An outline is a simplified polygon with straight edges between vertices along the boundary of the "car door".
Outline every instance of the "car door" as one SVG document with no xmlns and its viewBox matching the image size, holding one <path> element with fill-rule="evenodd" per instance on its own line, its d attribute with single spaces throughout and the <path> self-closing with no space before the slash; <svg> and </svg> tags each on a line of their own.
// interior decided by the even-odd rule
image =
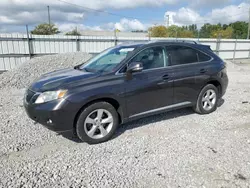
<svg viewBox="0 0 250 188">
<path fill-rule="evenodd" d="M 201 88 L 204 84 L 205 81 L 209 79 L 209 75 L 207 74 L 209 69 L 209 61 L 211 57 L 195 49 L 188 46 L 180 45 L 171 45 L 166 47 L 167 54 L 170 60 L 170 67 L 174 73 L 173 77 L 174 99 L 174 104 L 195 103 Z"/>
<path fill-rule="evenodd" d="M 126 98 L 127 113 L 128 117 L 133 117 L 138 116 L 149 113 L 153 111 L 157 111 L 159 108 L 173 104 L 173 87 L 172 72 L 168 70 L 168 60 L 166 56 L 165 48 L 160 46 L 156 46 L 154 47 L 150 47 L 139 52 L 129 63 L 134 62 L 141 62 L 144 68 L 143 68 L 142 72 L 132 73 L 132 78 L 125 82 Z"/>
</svg>

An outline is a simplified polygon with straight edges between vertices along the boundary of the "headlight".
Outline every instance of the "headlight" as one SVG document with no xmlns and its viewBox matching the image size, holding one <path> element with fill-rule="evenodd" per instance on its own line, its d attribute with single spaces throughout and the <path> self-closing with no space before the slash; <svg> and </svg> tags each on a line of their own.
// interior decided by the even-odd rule
<svg viewBox="0 0 250 188">
<path fill-rule="evenodd" d="M 67 91 L 68 90 L 60 90 L 56 91 L 48 91 L 40 94 L 36 100 L 35 103 L 38 104 L 43 103 L 54 100 L 59 99 L 64 97 Z"/>
</svg>

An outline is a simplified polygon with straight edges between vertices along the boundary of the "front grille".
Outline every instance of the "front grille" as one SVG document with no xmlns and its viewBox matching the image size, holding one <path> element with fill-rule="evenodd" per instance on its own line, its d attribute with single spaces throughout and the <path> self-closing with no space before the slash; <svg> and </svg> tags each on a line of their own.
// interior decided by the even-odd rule
<svg viewBox="0 0 250 188">
<path fill-rule="evenodd" d="M 35 95 L 35 92 L 32 91 L 28 89 L 26 93 L 26 97 L 25 98 L 27 103 L 29 103 L 34 95 Z"/>
</svg>

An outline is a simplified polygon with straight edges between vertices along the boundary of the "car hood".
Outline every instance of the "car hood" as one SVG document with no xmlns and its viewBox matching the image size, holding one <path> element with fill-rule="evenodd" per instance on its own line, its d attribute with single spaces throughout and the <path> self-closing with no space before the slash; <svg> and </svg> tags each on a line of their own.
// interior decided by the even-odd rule
<svg viewBox="0 0 250 188">
<path fill-rule="evenodd" d="M 71 86 L 76 82 L 82 81 L 91 78 L 99 76 L 99 74 L 97 73 L 86 72 L 81 70 L 70 68 L 68 69 L 64 69 L 48 73 L 43 75 L 32 83 L 30 87 L 31 90 L 38 92 L 42 92 L 50 90 L 55 90 L 61 88 L 67 88 L 67 86 Z"/>
</svg>

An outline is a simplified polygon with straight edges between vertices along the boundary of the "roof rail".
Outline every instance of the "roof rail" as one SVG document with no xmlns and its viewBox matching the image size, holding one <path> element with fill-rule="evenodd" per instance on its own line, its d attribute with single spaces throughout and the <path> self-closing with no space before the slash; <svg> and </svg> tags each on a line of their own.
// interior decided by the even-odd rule
<svg viewBox="0 0 250 188">
<path fill-rule="evenodd" d="M 155 40 L 149 41 L 153 43 L 156 42 L 173 42 L 188 43 L 195 44 L 199 44 L 199 42 L 191 40 L 185 40 L 175 39 L 177 40 L 171 39 L 168 39 L 164 40 Z"/>
</svg>

